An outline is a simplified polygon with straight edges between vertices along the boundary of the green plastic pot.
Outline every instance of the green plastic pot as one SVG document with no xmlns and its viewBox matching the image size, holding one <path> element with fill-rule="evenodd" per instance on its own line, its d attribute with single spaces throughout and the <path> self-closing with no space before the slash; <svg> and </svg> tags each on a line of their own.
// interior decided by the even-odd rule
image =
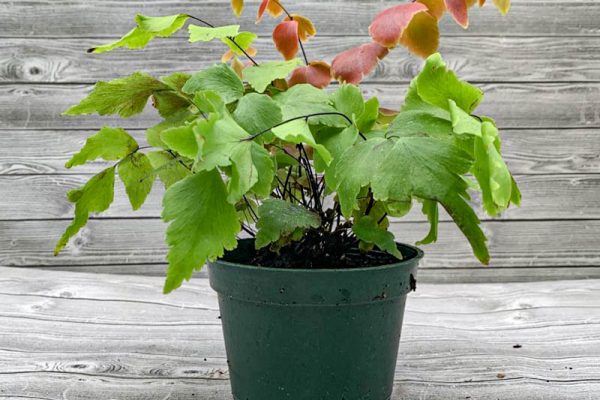
<svg viewBox="0 0 600 400">
<path fill-rule="evenodd" d="M 247 257 L 253 242 L 241 239 L 238 249 L 229 253 L 221 260 L 209 264 L 210 285 L 218 295 L 232 390 L 235 400 L 388 400 L 391 396 L 406 297 L 409 292 L 415 289 L 417 264 L 423 255 L 422 250 L 403 244 L 397 244 L 405 258 L 401 262 L 383 266 L 352 269 L 276 269 L 241 264 Z"/>
</svg>

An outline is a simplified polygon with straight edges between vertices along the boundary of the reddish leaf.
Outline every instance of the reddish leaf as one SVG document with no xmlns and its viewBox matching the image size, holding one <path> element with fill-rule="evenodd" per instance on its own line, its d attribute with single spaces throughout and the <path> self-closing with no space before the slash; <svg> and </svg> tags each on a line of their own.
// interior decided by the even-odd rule
<svg viewBox="0 0 600 400">
<path fill-rule="evenodd" d="M 331 67 L 326 62 L 320 61 L 313 61 L 308 64 L 310 65 L 296 68 L 292 73 L 287 85 L 291 87 L 297 84 L 308 83 L 318 88 L 324 88 L 328 86 L 331 81 Z"/>
<path fill-rule="evenodd" d="M 244 0 L 231 0 L 231 6 L 233 11 L 235 15 L 239 17 L 241 14 L 243 10 L 244 6 Z"/>
<path fill-rule="evenodd" d="M 283 55 L 286 60 L 290 60 L 294 58 L 298 52 L 299 48 L 298 22 L 294 20 L 283 21 L 277 25 L 273 31 L 272 37 L 278 51 Z"/>
<path fill-rule="evenodd" d="M 242 62 L 236 57 L 235 56 L 233 60 L 231 63 L 231 67 L 236 74 L 237 74 L 240 79 L 243 79 L 243 71 L 246 67 L 243 62 Z"/>
<path fill-rule="evenodd" d="M 446 10 L 446 6 L 445 5 L 444 0 L 416 0 L 420 3 L 425 4 L 428 8 L 430 14 L 437 18 L 437 20 L 441 19 Z M 486 1 L 484 0 L 479 0 L 482 1 Z"/>
<path fill-rule="evenodd" d="M 221 63 L 225 63 L 231 60 L 235 56 L 234 52 L 230 49 L 224 53 L 221 59 Z M 250 48 L 245 49 L 245 52 L 252 57 L 256 55 L 257 53 L 257 49 L 253 47 L 248 47 Z"/>
<path fill-rule="evenodd" d="M 468 14 L 467 9 L 468 7 L 467 0 L 445 0 L 446 7 L 456 22 L 464 28 L 466 29 L 468 26 Z"/>
<path fill-rule="evenodd" d="M 277 0 L 262 0 L 262 1 L 259 7 L 256 22 L 260 22 L 266 10 L 272 17 L 278 17 L 283 13 L 283 9 L 279 5 Z"/>
<path fill-rule="evenodd" d="M 331 66 L 334 78 L 342 82 L 357 84 L 361 82 L 365 75 L 368 75 L 376 66 L 379 61 L 388 54 L 389 50 L 376 42 L 372 42 L 345 51 L 337 55 L 334 59 Z"/>
<path fill-rule="evenodd" d="M 385 47 L 395 47 L 399 42 L 404 31 L 416 14 L 427 11 L 427 6 L 423 4 L 415 2 L 416 3 L 407 3 L 386 9 L 379 13 L 374 19 L 369 28 L 369 32 L 374 41 Z"/>
<path fill-rule="evenodd" d="M 424 58 L 436 52 L 439 46 L 439 37 L 438 22 L 436 18 L 428 12 L 424 12 L 414 16 L 411 22 L 404 32 L 401 39 L 401 44 L 409 49 L 411 52 Z"/>
<path fill-rule="evenodd" d="M 299 37 L 303 42 L 307 41 L 309 37 L 316 35 L 317 32 L 315 26 L 309 18 L 299 15 L 295 14 L 291 14 L 292 18 L 288 17 L 285 18 L 286 21 L 294 20 L 298 22 L 298 33 Z"/>
</svg>

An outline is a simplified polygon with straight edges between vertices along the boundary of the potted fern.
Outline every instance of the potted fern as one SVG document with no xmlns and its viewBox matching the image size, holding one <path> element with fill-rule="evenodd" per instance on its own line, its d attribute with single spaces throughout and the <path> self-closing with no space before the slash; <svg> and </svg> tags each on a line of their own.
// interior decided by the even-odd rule
<svg viewBox="0 0 600 400">
<path fill-rule="evenodd" d="M 75 206 L 75 216 L 56 246 L 57 255 L 94 213 L 105 211 L 112 203 L 116 173 L 124 184 L 133 210 L 141 206 L 158 178 L 165 187 L 162 217 L 167 224 L 168 268 L 164 291 L 169 294 L 208 262 L 211 286 L 218 292 L 233 393 L 237 400 L 313 400 L 317 399 L 380 400 L 390 399 L 406 294 L 415 289 L 417 264 L 424 254 L 416 247 L 397 243 L 389 229 L 390 219 L 405 216 L 416 202 L 432 226 L 419 245 L 435 242 L 440 205 L 450 215 L 472 246 L 475 256 L 486 265 L 489 260 L 486 238 L 468 201 L 470 190 L 481 190 L 484 209 L 492 217 L 520 201 L 519 190 L 501 156 L 500 139 L 492 118 L 473 115 L 483 93 L 448 70 L 437 50 L 438 21 L 447 9 L 462 26 L 466 26 L 469 0 L 420 0 L 386 9 L 377 15 L 369 29 L 373 41 L 342 52 L 330 62 L 308 59 L 303 45 L 317 32 L 306 16 L 290 13 L 278 0 L 263 0 L 259 5 L 257 21 L 266 13 L 280 19 L 273 31 L 273 42 L 285 60 L 260 62 L 252 45 L 257 35 L 239 30 L 239 25 L 216 26 L 188 13 L 161 17 L 136 16 L 136 26 L 118 41 L 91 49 L 95 54 L 123 47 L 139 49 L 155 38 L 171 36 L 189 22 L 189 42 L 222 41 L 225 52 L 220 63 L 195 73 L 179 72 L 158 79 L 142 72 L 108 82 L 99 82 L 88 96 L 64 114 L 117 114 L 125 118 L 141 113 L 149 100 L 164 120 L 147 130 L 147 145 L 141 146 L 124 129 L 106 126 L 88 139 L 82 149 L 66 164 L 68 168 L 98 159 L 116 161 L 67 196 Z M 381 108 L 376 97 L 365 99 L 358 85 L 397 44 L 427 59 L 421 73 L 413 79 L 399 112 Z M 233 11 L 240 16 L 244 1 L 232 0 Z M 494 0 L 504 14 L 508 9 L 508 1 Z M 329 88 L 332 78 L 341 84 Z"/>
</svg>

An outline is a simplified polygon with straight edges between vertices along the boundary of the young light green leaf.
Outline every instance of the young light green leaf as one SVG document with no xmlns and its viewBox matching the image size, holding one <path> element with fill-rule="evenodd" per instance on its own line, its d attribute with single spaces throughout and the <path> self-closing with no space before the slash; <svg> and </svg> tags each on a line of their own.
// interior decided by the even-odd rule
<svg viewBox="0 0 600 400">
<path fill-rule="evenodd" d="M 255 65 L 244 69 L 244 77 L 248 82 L 257 92 L 262 93 L 264 92 L 270 83 L 277 79 L 284 79 L 297 67 L 302 63 L 299 59 L 291 59 L 293 60 L 278 62 L 272 62 L 262 63 L 259 65 Z"/>
<path fill-rule="evenodd" d="M 244 52 L 241 51 L 240 47 L 246 51 L 250 48 L 257 37 L 257 35 L 251 32 L 241 32 L 234 36 L 235 45 L 231 40 L 227 38 L 221 39 L 224 44 L 226 44 L 233 53 L 239 56 L 244 55 Z"/>
<path fill-rule="evenodd" d="M 362 187 L 370 185 L 374 198 L 380 201 L 400 201 L 409 200 L 414 196 L 422 199 L 435 200 L 443 205 L 469 240 L 477 257 L 485 264 L 490 260 L 485 243 L 486 239 L 478 225 L 480 220 L 466 202 L 468 185 L 462 177 L 470 169 L 472 162 L 468 155 L 450 142 L 429 137 L 410 136 L 390 139 L 376 138 L 358 143 L 344 153 L 336 167 L 336 176 L 338 196 L 343 214 L 348 217 L 357 206 L 357 197 Z"/>
<path fill-rule="evenodd" d="M 161 141 L 167 145 L 169 149 L 173 150 L 183 156 L 195 160 L 198 155 L 199 148 L 197 139 L 193 129 L 194 125 L 192 124 L 166 129 L 160 135 Z"/>
<path fill-rule="evenodd" d="M 125 47 L 129 49 L 140 49 L 145 47 L 156 35 L 152 33 L 143 31 L 139 27 L 135 27 L 118 40 L 107 44 L 94 47 L 87 50 L 88 53 L 102 53 L 114 50 L 115 48 Z"/>
<path fill-rule="evenodd" d="M 154 169 L 150 161 L 146 155 L 140 152 L 131 154 L 119 163 L 118 168 L 118 173 L 120 178 L 124 185 L 133 210 L 137 210 L 142 206 L 151 190 L 155 179 Z"/>
<path fill-rule="evenodd" d="M 383 251 L 385 251 L 399 259 L 402 259 L 402 255 L 396 246 L 394 235 L 386 229 L 378 224 L 376 219 L 371 216 L 367 215 L 357 220 L 351 228 L 358 239 L 369 244 L 373 244 Z"/>
<path fill-rule="evenodd" d="M 449 105 L 452 124 L 453 129 L 454 133 L 459 134 L 466 134 L 481 137 L 482 133 L 481 132 L 481 122 L 467 113 L 462 109 L 456 105 L 456 104 L 453 100 L 449 100 Z"/>
<path fill-rule="evenodd" d="M 344 84 L 331 94 L 331 100 L 333 105 L 336 110 L 355 120 L 365 111 L 365 102 L 360 89 L 354 85 Z"/>
<path fill-rule="evenodd" d="M 491 121 L 484 121 L 482 124 L 482 138 L 475 138 L 475 162 L 472 169 L 473 174 L 476 178 L 481 188 L 484 208 L 489 215 L 494 216 L 506 209 L 509 205 L 512 197 L 512 191 L 514 186 L 512 177 L 500 153 L 500 143 L 497 129 Z"/>
<path fill-rule="evenodd" d="M 435 53 L 427 58 L 425 66 L 421 73 L 415 79 L 418 94 L 423 101 L 449 111 L 449 100 L 453 100 L 459 107 L 468 113 L 471 114 L 480 102 L 483 96 L 482 91 L 476 87 L 458 79 L 454 72 L 448 70 L 439 53 Z"/>
<path fill-rule="evenodd" d="M 292 234 L 297 229 L 318 228 L 321 224 L 321 220 L 319 216 L 311 211 L 301 206 L 290 203 L 280 199 L 270 198 L 264 201 L 258 209 L 258 221 L 256 225 L 258 229 L 255 240 L 255 245 L 257 249 L 263 248 L 285 236 Z"/>
<path fill-rule="evenodd" d="M 160 136 L 163 131 L 171 128 L 183 126 L 197 118 L 198 117 L 186 109 L 182 109 L 156 125 L 146 130 L 146 140 L 150 146 L 166 148 L 169 147 L 161 140 Z"/>
<path fill-rule="evenodd" d="M 153 168 L 153 173 L 157 175 L 167 190 L 172 185 L 185 178 L 191 174 L 189 169 L 181 163 L 183 162 L 172 154 L 166 151 L 154 151 L 146 154 Z"/>
<path fill-rule="evenodd" d="M 204 171 L 191 175 L 169 187 L 164 196 L 162 217 L 165 222 L 169 224 L 166 234 L 166 241 L 169 246 L 167 257 L 169 264 L 164 292 L 168 293 L 180 286 L 183 281 L 191 278 L 193 271 L 201 269 L 205 262 L 214 260 L 223 255 L 225 250 L 231 250 L 237 246 L 236 236 L 241 229 L 237 214 L 234 206 L 226 201 L 227 193 L 222 178 L 217 170 Z"/>
<path fill-rule="evenodd" d="M 83 165 L 88 161 L 92 161 L 100 158 L 108 161 L 121 159 L 133 152 L 138 148 L 137 142 L 124 130 L 120 128 L 113 128 L 105 126 L 98 132 L 88 138 L 80 151 L 74 155 L 65 165 L 68 168 L 79 165 Z"/>
<path fill-rule="evenodd" d="M 238 103 L 237 107 L 233 114 L 233 116 L 237 123 L 249 133 L 254 134 L 264 131 L 274 126 L 282 121 L 282 113 L 278 104 L 273 101 L 271 97 L 262 94 L 250 93 L 241 98 Z"/>
<path fill-rule="evenodd" d="M 331 153 L 327 149 L 326 147 L 316 142 L 306 121 L 298 119 L 284 124 L 272 129 L 273 134 L 282 140 L 295 144 L 300 144 L 302 143 L 307 144 L 315 149 L 326 165 L 329 165 L 332 159 Z"/>
<path fill-rule="evenodd" d="M 136 21 L 138 25 L 121 38 L 116 41 L 89 49 L 88 52 L 99 53 L 107 52 L 116 48 L 125 47 L 132 49 L 140 49 L 145 47 L 150 41 L 156 37 L 166 37 L 170 36 L 181 28 L 189 17 L 183 13 L 178 15 L 174 15 L 162 17 L 151 17 L 140 15 L 136 16 Z"/>
<path fill-rule="evenodd" d="M 439 215 L 438 210 L 438 203 L 435 201 L 426 199 L 422 201 L 422 212 L 427 218 L 430 224 L 430 229 L 426 237 L 416 243 L 418 245 L 424 245 L 428 244 L 433 243 L 437 240 Z"/>
<path fill-rule="evenodd" d="M 211 41 L 215 39 L 222 39 L 238 35 L 240 25 L 231 25 L 216 27 L 206 27 L 194 25 L 188 25 L 189 35 L 189 39 L 190 43 L 198 42 L 199 41 L 206 42 Z"/>
<path fill-rule="evenodd" d="M 125 118 L 141 113 L 144 109 L 150 96 L 156 91 L 169 89 L 166 84 L 147 74 L 138 72 L 126 77 L 117 79 L 107 82 L 98 82 L 95 86 L 91 93 L 78 104 L 68 109 L 63 115 L 77 115 L 97 113 L 100 115 L 117 114 Z"/>
<path fill-rule="evenodd" d="M 250 149 L 253 163 L 257 171 L 258 179 L 257 181 L 251 189 L 251 191 L 260 197 L 266 197 L 271 194 L 273 187 L 273 182 L 276 170 L 276 166 L 272 156 L 264 147 L 254 142 L 253 142 Z"/>
<path fill-rule="evenodd" d="M 359 115 L 358 119 L 356 120 L 356 124 L 359 130 L 364 133 L 371 131 L 377 121 L 379 114 L 379 101 L 376 97 L 372 97 L 364 103 L 364 109 L 363 113 Z"/>
<path fill-rule="evenodd" d="M 286 91 L 273 96 L 273 100 L 281 106 L 282 114 L 282 119 L 285 120 L 316 113 L 333 113 L 338 112 L 332 105 L 326 91 L 317 88 L 309 84 L 299 84 L 292 87 Z M 350 124 L 343 117 L 335 115 L 322 115 L 313 117 L 308 120 L 308 124 L 320 124 L 328 126 L 341 127 L 345 127 Z"/>
<path fill-rule="evenodd" d="M 67 228 L 57 243 L 54 250 L 54 254 L 58 255 L 68 242 L 87 222 L 91 213 L 95 213 L 102 212 L 108 209 L 113 200 L 114 194 L 114 167 L 110 167 L 91 178 L 83 187 L 69 191 L 67 197 L 70 202 L 75 203 L 75 207 L 74 218 L 72 222 Z"/>
<path fill-rule="evenodd" d="M 166 37 L 170 36 L 182 28 L 189 17 L 187 14 L 180 14 L 167 16 L 155 17 L 146 16 L 138 14 L 135 19 L 138 26 L 143 32 L 150 32 L 162 37 Z"/>
<path fill-rule="evenodd" d="M 194 94 L 200 91 L 213 91 L 219 94 L 224 102 L 228 104 L 241 98 L 244 93 L 244 87 L 242 82 L 236 73 L 226 64 L 218 64 L 193 75 L 182 88 L 183 92 L 190 94 Z"/>
</svg>

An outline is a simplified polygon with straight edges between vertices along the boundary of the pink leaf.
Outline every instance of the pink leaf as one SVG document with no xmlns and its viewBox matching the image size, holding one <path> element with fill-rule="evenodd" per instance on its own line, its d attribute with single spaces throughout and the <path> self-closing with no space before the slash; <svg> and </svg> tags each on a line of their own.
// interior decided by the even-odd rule
<svg viewBox="0 0 600 400">
<path fill-rule="evenodd" d="M 288 82 L 289 88 L 297 84 L 308 83 L 318 88 L 324 88 L 328 86 L 331 81 L 331 67 L 326 63 L 322 61 L 313 61 L 308 64 L 310 65 L 296 68 L 292 73 Z"/>
<path fill-rule="evenodd" d="M 283 55 L 286 60 L 290 60 L 295 57 L 299 50 L 298 22 L 294 20 L 283 21 L 277 25 L 273 31 L 272 37 L 278 51 Z"/>
<path fill-rule="evenodd" d="M 379 13 L 374 19 L 369 28 L 369 32 L 374 41 L 385 47 L 395 47 L 399 42 L 404 31 L 416 14 L 427 11 L 428 7 L 421 3 L 416 2 L 414 3 L 407 3 L 386 9 Z"/>
<path fill-rule="evenodd" d="M 361 82 L 365 75 L 368 75 L 376 66 L 379 61 L 389 53 L 388 49 L 375 42 L 371 42 L 345 51 L 337 55 L 334 59 L 332 63 L 333 76 L 339 81 L 348 83 L 357 84 Z"/>
<path fill-rule="evenodd" d="M 457 23 L 466 29 L 468 26 L 468 10 L 467 12 L 468 7 L 467 0 L 445 0 L 446 7 L 449 12 Z"/>
</svg>

